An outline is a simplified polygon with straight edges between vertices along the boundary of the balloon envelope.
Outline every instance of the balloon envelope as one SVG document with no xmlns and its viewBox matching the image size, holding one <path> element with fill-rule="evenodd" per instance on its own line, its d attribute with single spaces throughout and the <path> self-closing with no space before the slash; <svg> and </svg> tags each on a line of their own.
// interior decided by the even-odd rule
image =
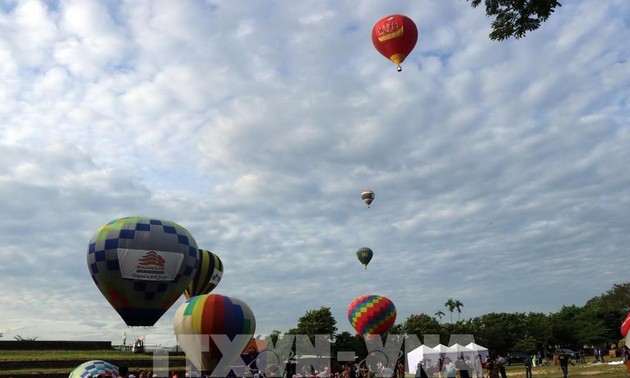
<svg viewBox="0 0 630 378">
<path fill-rule="evenodd" d="M 181 295 L 196 272 L 198 263 L 198 249 L 196 241 L 186 229 L 174 222 L 146 217 L 128 217 L 115 220 L 102 227 L 90 241 L 87 256 L 87 262 L 90 273 L 95 283 L 104 296 L 129 326 L 153 326 Z"/>
<path fill-rule="evenodd" d="M 113 376 L 118 376 L 118 367 L 108 362 L 100 360 L 92 360 L 83 363 L 75 368 L 70 374 L 67 378 L 92 378 L 93 376 L 97 376 L 102 373 Z"/>
<path fill-rule="evenodd" d="M 357 332 L 365 337 L 369 335 L 379 335 L 387 332 L 393 325 L 396 319 L 397 311 L 392 301 L 385 297 L 377 295 L 364 295 L 353 300 L 349 306 L 347 311 L 347 315 L 350 323 Z"/>
<path fill-rule="evenodd" d="M 415 46 L 418 38 L 418 31 L 414 22 L 408 17 L 403 15 L 393 14 L 380 19 L 374 26 L 372 30 L 372 41 L 377 51 L 398 66 L 398 70 L 401 70 L 400 65 L 406 58 Z"/>
<path fill-rule="evenodd" d="M 219 283 L 222 277 L 223 271 L 223 264 L 219 256 L 207 250 L 199 249 L 199 265 L 196 273 L 188 286 L 184 292 L 184 294 L 187 299 L 193 296 L 210 293 Z"/>
<path fill-rule="evenodd" d="M 238 357 L 250 340 L 255 331 L 256 325 L 254 314 L 246 303 L 238 299 L 218 294 L 205 294 L 192 297 L 182 304 L 175 312 L 173 323 L 174 331 L 179 345 L 185 353 L 187 358 L 197 369 L 211 373 L 223 356 L 211 335 L 226 335 L 233 343 L 237 343 L 236 335 L 248 335 L 240 339 L 242 345 L 237 345 L 235 354 L 225 358 L 232 359 Z"/>
<path fill-rule="evenodd" d="M 628 331 L 630 330 L 630 311 L 626 316 L 625 320 L 623 321 L 621 326 L 620 329 L 622 336 L 625 337 L 628 335 Z"/>
<path fill-rule="evenodd" d="M 367 269 L 367 266 L 371 260 L 373 256 L 373 252 L 371 249 L 366 247 L 363 247 L 358 250 L 357 250 L 356 254 L 359 261 L 364 265 L 365 269 Z"/>
<path fill-rule="evenodd" d="M 375 197 L 375 195 L 373 191 L 369 189 L 365 189 L 367 190 L 362 191 L 361 196 L 362 201 L 369 207 L 373 201 Z"/>
</svg>

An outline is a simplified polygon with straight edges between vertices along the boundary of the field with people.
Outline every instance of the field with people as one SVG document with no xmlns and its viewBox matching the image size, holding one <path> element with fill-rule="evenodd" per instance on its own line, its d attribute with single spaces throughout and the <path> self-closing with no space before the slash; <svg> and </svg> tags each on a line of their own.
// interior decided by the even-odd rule
<svg viewBox="0 0 630 378">
<path fill-rule="evenodd" d="M 153 353 L 132 353 L 114 350 L 83 351 L 69 350 L 0 350 L 0 378 L 32 378 L 36 377 L 57 378 L 66 378 L 74 367 L 86 361 L 96 359 L 102 359 L 120 366 L 125 365 L 129 367 L 131 371 L 147 371 L 152 369 L 154 358 Z M 593 377 L 622 378 L 627 377 L 625 366 L 620 363 L 620 358 L 607 360 L 612 363 L 576 363 L 569 367 L 569 377 Z M 550 378 L 562 378 L 562 373 L 559 367 L 552 364 L 533 368 L 533 377 Z M 180 353 L 169 353 L 169 369 L 180 372 L 180 377 L 184 377 L 185 357 Z M 506 368 L 507 377 L 525 377 L 525 368 L 523 364 L 514 364 Z M 414 377 L 407 373 L 406 378 Z"/>
</svg>

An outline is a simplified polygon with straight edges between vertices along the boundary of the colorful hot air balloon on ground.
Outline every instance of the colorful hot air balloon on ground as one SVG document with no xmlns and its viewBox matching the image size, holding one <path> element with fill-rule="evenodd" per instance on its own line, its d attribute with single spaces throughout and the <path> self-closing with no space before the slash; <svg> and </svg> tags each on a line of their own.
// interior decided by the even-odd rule
<svg viewBox="0 0 630 378">
<path fill-rule="evenodd" d="M 101 374 L 112 376 L 119 376 L 118 367 L 108 362 L 100 360 L 92 360 L 81 364 L 74 369 L 67 378 L 90 378 L 99 376 Z"/>
<path fill-rule="evenodd" d="M 178 344 L 184 351 L 188 360 L 200 371 L 215 376 L 225 376 L 228 372 L 212 372 L 223 357 L 220 349 L 210 335 L 225 335 L 230 339 L 234 355 L 224 357 L 228 360 L 237 358 L 248 344 L 256 329 L 256 321 L 253 313 L 247 304 L 238 299 L 218 294 L 206 294 L 192 297 L 178 307 L 174 316 L 173 325 Z"/>
<path fill-rule="evenodd" d="M 375 197 L 375 196 L 374 192 L 370 189 L 367 189 L 361 192 L 361 198 L 364 203 L 370 207 L 370 206 L 373 201 Z"/>
<path fill-rule="evenodd" d="M 372 31 L 372 41 L 377 51 L 397 65 L 397 71 L 402 71 L 401 64 L 406 58 L 415 46 L 418 38 L 418 31 L 414 22 L 409 18 L 403 15 L 394 14 L 384 17 L 375 24 Z"/>
<path fill-rule="evenodd" d="M 353 300 L 349 306 L 347 311 L 347 315 L 350 323 L 357 332 L 364 337 L 368 338 L 386 333 L 393 325 L 396 319 L 396 309 L 392 301 L 385 297 L 377 295 L 364 295 Z"/>
<path fill-rule="evenodd" d="M 89 271 L 95 283 L 104 296 L 119 314 L 128 326 L 153 326 L 181 295 L 196 272 L 199 259 L 198 247 L 196 241 L 186 229 L 171 221 L 136 216 L 117 219 L 104 226 L 94 235 L 89 244 L 87 259 Z"/>
<path fill-rule="evenodd" d="M 219 283 L 223 274 L 223 263 L 219 257 L 208 250 L 200 249 L 199 260 L 199 266 L 195 275 L 187 288 L 184 292 L 184 295 L 187 299 L 193 296 L 210 293 Z"/>
<path fill-rule="evenodd" d="M 363 264 L 365 269 L 367 269 L 367 267 L 373 256 L 373 252 L 370 248 L 364 247 L 363 247 L 358 250 L 357 250 L 356 254 L 359 261 Z"/>
</svg>

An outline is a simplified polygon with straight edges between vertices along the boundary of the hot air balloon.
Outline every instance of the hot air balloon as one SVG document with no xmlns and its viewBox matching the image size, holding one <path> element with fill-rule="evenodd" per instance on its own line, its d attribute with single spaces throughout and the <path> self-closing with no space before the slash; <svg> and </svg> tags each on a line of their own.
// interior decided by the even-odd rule
<svg viewBox="0 0 630 378">
<path fill-rule="evenodd" d="M 630 311 L 626 316 L 624 320 L 621 325 L 620 330 L 623 337 L 625 337 L 628 335 L 630 328 Z"/>
<path fill-rule="evenodd" d="M 359 261 L 363 264 L 365 269 L 367 269 L 367 267 L 373 256 L 373 252 L 370 248 L 364 247 L 363 247 L 358 250 L 357 250 L 356 254 Z"/>
<path fill-rule="evenodd" d="M 372 32 L 372 41 L 377 51 L 397 65 L 397 70 L 402 72 L 401 64 L 413 49 L 415 47 L 418 37 L 418 31 L 414 22 L 409 18 L 403 15 L 394 14 L 385 17 L 378 21 L 374 26 Z"/>
<path fill-rule="evenodd" d="M 179 345 L 185 353 L 187 358 L 198 370 L 215 376 L 217 372 L 212 373 L 221 359 L 233 360 L 237 358 L 248 344 L 255 331 L 256 325 L 254 314 L 246 303 L 238 299 L 218 294 L 205 294 L 192 297 L 182 304 L 175 312 L 173 323 L 174 331 Z M 224 356 L 211 335 L 226 335 L 231 341 L 231 345 L 236 347 L 229 349 L 234 351 L 233 355 Z M 222 372 L 217 376 L 226 376 L 228 372 Z"/>
<path fill-rule="evenodd" d="M 373 201 L 375 197 L 375 196 L 374 192 L 370 189 L 367 189 L 361 192 L 361 198 L 364 203 L 370 207 L 370 206 Z"/>
<path fill-rule="evenodd" d="M 193 296 L 210 293 L 219 283 L 222 277 L 223 271 L 223 263 L 219 257 L 208 250 L 200 249 L 199 252 L 199 266 L 195 275 L 187 288 L 184 292 L 184 295 L 187 299 Z"/>
<path fill-rule="evenodd" d="M 103 374 L 111 376 L 119 376 L 118 367 L 108 362 L 100 360 L 92 360 L 83 363 L 76 367 L 70 374 L 67 378 L 90 378 L 95 377 L 100 375 L 98 374 Z"/>
<path fill-rule="evenodd" d="M 92 238 L 88 246 L 87 261 L 89 271 L 95 283 L 104 296 L 119 314 L 128 326 L 153 326 L 181 295 L 196 272 L 199 260 L 198 246 L 195 240 L 187 230 L 174 222 L 152 218 L 135 216 L 117 219 L 103 226 Z"/>
<path fill-rule="evenodd" d="M 396 318 L 396 309 L 392 301 L 385 297 L 377 295 L 364 295 L 353 300 L 349 306 L 347 311 L 347 315 L 350 323 L 357 332 L 364 337 L 370 338 L 374 335 L 380 335 L 385 333 L 394 325 Z"/>
</svg>

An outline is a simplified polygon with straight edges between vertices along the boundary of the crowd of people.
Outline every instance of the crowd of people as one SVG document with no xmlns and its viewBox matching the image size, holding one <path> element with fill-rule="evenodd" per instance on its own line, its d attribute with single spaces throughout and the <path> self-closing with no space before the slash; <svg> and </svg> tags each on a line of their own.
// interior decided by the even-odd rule
<svg viewBox="0 0 630 378">
<path fill-rule="evenodd" d="M 150 378 L 165 377 L 164 375 L 160 375 L 155 373 L 151 370 L 143 370 L 133 371 L 129 370 L 127 366 L 122 366 L 118 368 L 118 375 L 108 375 L 104 373 L 101 373 L 92 377 L 93 378 Z M 167 378 L 184 378 L 185 376 L 184 372 L 179 372 L 173 371 L 168 374 Z"/>
<path fill-rule="evenodd" d="M 405 368 L 401 361 L 395 367 L 386 366 L 381 363 L 377 363 L 372 366 L 365 364 L 357 364 L 345 363 L 340 365 L 336 368 L 332 368 L 328 365 L 318 369 L 304 367 L 301 372 L 296 372 L 285 377 L 294 378 L 375 378 L 379 377 L 386 378 L 404 378 L 405 374 Z"/>
<path fill-rule="evenodd" d="M 500 355 L 484 357 L 478 354 L 473 358 L 462 354 L 457 358 L 443 356 L 434 361 L 429 358 L 424 359 L 418 363 L 415 377 L 420 378 L 507 378 L 506 369 L 507 359 Z M 404 378 L 406 368 L 400 360 L 395 367 L 388 366 L 378 363 L 373 366 L 345 363 L 333 368 L 328 365 L 318 370 L 312 367 L 308 368 L 304 367 L 301 372 L 297 372 L 288 370 L 282 377 L 287 378 Z M 101 374 L 92 378 L 147 378 L 164 377 L 164 375 L 159 375 L 150 370 L 130 371 L 125 367 L 119 367 L 119 375 L 111 376 Z M 560 350 L 554 357 L 554 364 L 560 367 L 564 378 L 568 377 L 569 366 L 575 363 L 574 358 Z M 528 356 L 524 359 L 525 378 L 532 378 L 532 367 L 544 365 L 546 360 L 540 354 Z M 627 370 L 627 376 L 630 376 L 630 348 L 623 346 L 622 351 L 623 362 Z M 255 378 L 266 378 L 278 375 L 257 370 L 248 370 L 247 376 Z M 189 377 L 185 373 L 172 371 L 167 378 L 182 378 Z M 603 356 L 595 351 L 594 356 L 597 362 L 603 362 Z M 582 354 L 577 357 L 577 362 L 585 362 Z"/>
</svg>

